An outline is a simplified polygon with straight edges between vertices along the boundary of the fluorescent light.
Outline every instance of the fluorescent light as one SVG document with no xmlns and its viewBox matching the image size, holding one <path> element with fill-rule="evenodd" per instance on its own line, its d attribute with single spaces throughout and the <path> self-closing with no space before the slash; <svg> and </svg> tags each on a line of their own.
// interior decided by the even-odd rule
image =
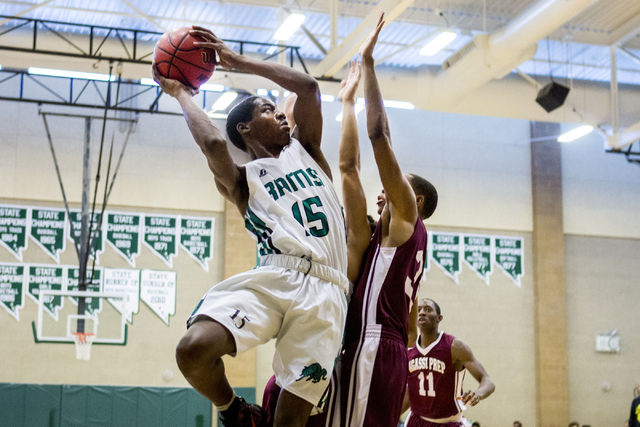
<svg viewBox="0 0 640 427">
<path fill-rule="evenodd" d="M 300 26 L 305 19 L 305 15 L 299 14 L 290 14 L 287 18 L 276 32 L 273 38 L 280 41 L 284 41 L 290 38 L 293 34 Z"/>
<path fill-rule="evenodd" d="M 321 100 L 325 102 L 334 102 L 335 98 L 334 96 L 326 94 L 321 94 Z"/>
<path fill-rule="evenodd" d="M 153 79 L 149 78 L 144 78 L 140 79 L 140 84 L 142 85 L 155 86 L 159 86 Z"/>
<path fill-rule="evenodd" d="M 2 70 L 2 66 L 0 64 L 0 70 Z"/>
<path fill-rule="evenodd" d="M 278 90 L 275 89 L 271 91 L 271 95 L 274 97 L 278 97 L 280 93 Z"/>
<path fill-rule="evenodd" d="M 257 88 L 257 95 L 262 96 L 268 96 L 268 90 L 263 88 L 259 88 L 258 90 Z"/>
<path fill-rule="evenodd" d="M 207 91 L 219 92 L 223 92 L 226 88 L 222 85 L 205 83 L 207 84 L 203 84 L 200 86 L 200 90 Z"/>
<path fill-rule="evenodd" d="M 237 97 L 239 93 L 231 91 L 223 94 L 211 107 L 211 111 L 218 111 L 226 109 Z"/>
<path fill-rule="evenodd" d="M 445 47 L 450 43 L 457 37 L 457 33 L 449 31 L 444 31 L 434 38 L 426 45 L 420 50 L 419 54 L 426 56 L 432 56 L 434 55 Z"/>
<path fill-rule="evenodd" d="M 570 131 L 558 137 L 557 140 L 559 142 L 565 143 L 573 141 L 592 132 L 593 127 L 588 125 L 583 125 Z"/>
<path fill-rule="evenodd" d="M 285 90 L 283 94 L 283 95 L 285 98 L 289 96 L 290 92 L 291 91 Z"/>
<path fill-rule="evenodd" d="M 80 79 L 90 80 L 109 81 L 115 81 L 117 78 L 113 75 L 110 77 L 104 74 L 90 73 L 72 71 L 49 69 L 39 68 L 35 67 L 31 67 L 27 70 L 29 74 L 48 76 L 58 77 L 62 77 Z"/>
<path fill-rule="evenodd" d="M 389 108 L 410 109 L 415 109 L 415 107 L 412 103 L 403 101 L 385 100 L 383 100 L 384 105 Z"/>
<path fill-rule="evenodd" d="M 209 117 L 215 119 L 219 119 L 226 120 L 228 115 L 223 113 L 217 113 L 213 111 L 210 111 L 206 113 Z"/>
<path fill-rule="evenodd" d="M 364 105 L 358 104 L 356 104 L 355 107 L 355 113 L 356 115 L 364 109 Z M 336 117 L 336 121 L 342 121 L 343 117 L 343 113 L 342 112 Z"/>
</svg>

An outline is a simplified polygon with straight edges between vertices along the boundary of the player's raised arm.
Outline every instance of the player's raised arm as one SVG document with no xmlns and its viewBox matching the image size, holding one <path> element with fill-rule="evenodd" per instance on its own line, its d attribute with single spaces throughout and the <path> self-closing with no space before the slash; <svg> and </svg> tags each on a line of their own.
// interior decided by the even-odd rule
<svg viewBox="0 0 640 427">
<path fill-rule="evenodd" d="M 482 400 L 490 396 L 495 390 L 495 386 L 488 374 L 480 362 L 474 356 L 470 348 L 460 340 L 455 339 L 451 346 L 451 354 L 454 362 L 459 361 L 471 374 L 479 383 L 478 388 L 474 391 L 466 391 L 462 397 L 462 400 L 465 405 L 475 406 Z"/>
<path fill-rule="evenodd" d="M 409 182 L 400 169 L 392 147 L 389 125 L 382 97 L 374 67 L 375 62 L 372 55 L 379 34 L 384 24 L 384 12 L 381 12 L 376 28 L 369 36 L 360 49 L 362 60 L 364 80 L 364 89 L 366 104 L 366 113 L 368 134 L 372 144 L 375 157 L 381 179 L 385 192 L 393 210 L 392 216 L 391 229 L 401 228 L 390 234 L 398 236 L 407 234 L 406 238 L 410 237 L 418 215 L 415 195 Z M 409 228 L 404 224 L 402 222 L 409 224 Z"/>
<path fill-rule="evenodd" d="M 227 69 L 236 69 L 267 78 L 284 88 L 297 94 L 294 110 L 294 115 L 298 131 L 299 141 L 322 168 L 329 177 L 331 177 L 329 165 L 320 149 L 322 134 L 322 120 L 320 91 L 317 81 L 311 76 L 284 65 L 267 61 L 256 61 L 234 52 L 219 38 L 210 31 L 202 27 L 194 26 L 190 33 L 204 38 L 207 42 L 197 42 L 193 45 L 212 49 L 217 52 L 221 65 Z"/>
<path fill-rule="evenodd" d="M 352 61 L 347 80 L 343 81 L 338 98 L 343 104 L 343 116 L 341 128 L 341 136 L 339 150 L 339 166 L 342 184 L 345 221 L 347 232 L 347 244 L 348 264 L 347 275 L 350 281 L 355 283 L 358 277 L 364 254 L 369 244 L 371 237 L 371 229 L 367 219 L 366 200 L 360 177 L 360 151 L 356 116 L 355 111 L 355 94 L 358 87 L 361 75 L 361 63 Z"/>
<path fill-rule="evenodd" d="M 228 152 L 226 139 L 224 134 L 211 120 L 193 98 L 198 91 L 187 87 L 176 80 L 168 79 L 161 76 L 154 64 L 153 69 L 153 78 L 160 86 L 165 93 L 175 98 L 179 103 L 182 109 L 189 128 L 196 142 L 207 158 L 208 164 L 216 179 L 216 185 L 221 191 L 222 195 L 237 205 L 241 212 L 245 211 L 248 194 L 248 189 L 243 169 L 236 165 Z"/>
</svg>

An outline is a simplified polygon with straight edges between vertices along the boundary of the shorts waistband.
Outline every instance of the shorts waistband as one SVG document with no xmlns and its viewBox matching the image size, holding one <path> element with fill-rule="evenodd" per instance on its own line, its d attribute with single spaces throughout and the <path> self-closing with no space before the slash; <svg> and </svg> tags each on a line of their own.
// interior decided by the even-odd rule
<svg viewBox="0 0 640 427">
<path fill-rule="evenodd" d="M 310 260 L 306 258 L 283 254 L 268 254 L 260 257 L 260 266 L 273 266 L 282 268 L 295 270 L 332 283 L 337 286 L 346 294 L 348 294 L 349 288 L 349 282 L 347 276 L 337 270 L 330 267 Z"/>
<path fill-rule="evenodd" d="M 403 338 L 398 331 L 392 328 L 387 327 L 383 327 L 383 325 L 376 324 L 374 325 L 366 325 L 363 329 L 361 333 L 367 337 L 379 337 L 382 339 L 387 339 L 395 341 L 405 346 L 407 346 Z"/>
</svg>

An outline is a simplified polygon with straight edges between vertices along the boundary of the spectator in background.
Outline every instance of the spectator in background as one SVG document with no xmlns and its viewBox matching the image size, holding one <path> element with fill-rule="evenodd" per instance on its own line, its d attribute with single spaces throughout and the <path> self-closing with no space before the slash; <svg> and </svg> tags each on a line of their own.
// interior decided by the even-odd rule
<svg viewBox="0 0 640 427">
<path fill-rule="evenodd" d="M 573 421 L 569 423 L 568 427 L 580 427 L 580 425 L 577 421 Z"/>
<path fill-rule="evenodd" d="M 628 422 L 628 427 L 640 427 L 640 382 L 637 387 L 634 391 L 634 398 L 631 405 L 630 414 Z"/>
<path fill-rule="evenodd" d="M 479 422 L 478 421 L 474 421 L 471 425 L 471 427 L 481 427 Z"/>
<path fill-rule="evenodd" d="M 522 423 L 519 421 L 514 421 L 513 423 L 513 427 L 522 427 Z"/>
</svg>

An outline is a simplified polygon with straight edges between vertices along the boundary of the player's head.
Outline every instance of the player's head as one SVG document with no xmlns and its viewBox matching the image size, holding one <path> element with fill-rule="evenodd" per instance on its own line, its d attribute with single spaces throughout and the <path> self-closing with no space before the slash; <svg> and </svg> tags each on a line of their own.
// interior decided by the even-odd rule
<svg viewBox="0 0 640 427">
<path fill-rule="evenodd" d="M 416 202 L 420 218 L 424 220 L 432 216 L 437 206 L 438 200 L 438 193 L 434 186 L 427 180 L 415 174 L 405 174 L 405 176 L 409 182 L 416 196 Z M 384 188 L 383 188 L 380 195 L 378 196 L 376 204 L 378 209 L 378 214 L 381 215 L 387 203 L 387 197 Z"/>
<path fill-rule="evenodd" d="M 406 176 L 409 181 L 416 196 L 416 200 L 420 217 L 424 220 L 432 216 L 436 209 L 438 201 L 438 194 L 436 188 L 427 180 L 415 174 L 407 174 Z"/>
<path fill-rule="evenodd" d="M 418 326 L 421 331 L 426 332 L 435 332 L 438 330 L 438 326 L 443 317 L 441 314 L 441 310 L 438 304 L 434 301 L 427 298 L 418 300 Z"/>
<path fill-rule="evenodd" d="M 251 148 L 246 145 L 258 144 L 268 149 L 275 147 L 277 152 L 290 142 L 290 129 L 284 113 L 279 111 L 272 101 L 264 97 L 250 96 L 239 103 L 228 113 L 226 128 L 229 139 L 238 148 L 246 152 Z"/>
<path fill-rule="evenodd" d="M 513 423 L 513 427 L 522 427 L 522 423 L 519 421 L 514 421 Z"/>
<path fill-rule="evenodd" d="M 481 427 L 480 423 L 478 421 L 474 421 L 471 425 L 473 427 Z"/>
<path fill-rule="evenodd" d="M 580 427 L 580 425 L 577 421 L 573 421 L 569 423 L 568 427 Z"/>
</svg>

